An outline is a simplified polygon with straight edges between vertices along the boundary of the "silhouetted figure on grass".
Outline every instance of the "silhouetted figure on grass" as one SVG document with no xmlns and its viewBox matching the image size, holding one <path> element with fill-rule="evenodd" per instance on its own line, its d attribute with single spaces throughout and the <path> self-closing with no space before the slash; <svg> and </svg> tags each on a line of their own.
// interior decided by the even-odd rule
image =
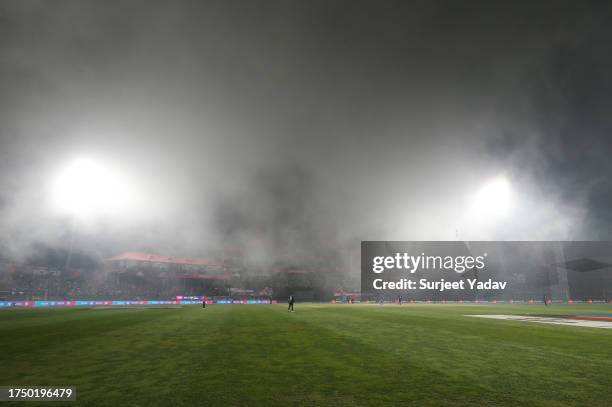
<svg viewBox="0 0 612 407">
<path fill-rule="evenodd" d="M 288 312 L 293 312 L 294 310 L 294 298 L 291 294 L 288 300 Z"/>
</svg>

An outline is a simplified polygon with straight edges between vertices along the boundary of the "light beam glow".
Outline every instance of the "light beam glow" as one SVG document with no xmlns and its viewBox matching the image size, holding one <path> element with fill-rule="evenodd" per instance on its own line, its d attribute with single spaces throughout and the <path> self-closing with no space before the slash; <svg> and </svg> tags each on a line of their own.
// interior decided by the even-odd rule
<svg viewBox="0 0 612 407">
<path fill-rule="evenodd" d="M 121 173 L 90 158 L 83 157 L 75 160 L 60 170 L 56 175 L 51 184 L 51 198 L 53 206 L 59 211 L 80 218 L 90 218 L 98 216 L 119 214 L 131 209 L 133 202 L 133 188 L 130 188 L 124 174 Z"/>
<path fill-rule="evenodd" d="M 487 182 L 477 191 L 473 201 L 474 209 L 477 215 L 486 217 L 501 216 L 505 216 L 509 214 L 513 205 L 513 196 L 511 186 L 507 178 L 501 176 L 493 179 Z"/>
</svg>

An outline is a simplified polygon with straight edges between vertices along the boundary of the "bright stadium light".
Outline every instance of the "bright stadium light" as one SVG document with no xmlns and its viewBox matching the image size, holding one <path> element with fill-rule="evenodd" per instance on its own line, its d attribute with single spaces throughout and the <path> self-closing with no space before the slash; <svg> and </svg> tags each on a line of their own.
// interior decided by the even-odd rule
<svg viewBox="0 0 612 407">
<path fill-rule="evenodd" d="M 57 173 L 51 184 L 51 198 L 55 209 L 78 218 L 88 218 L 99 215 L 113 214 L 127 210 L 132 197 L 131 191 L 122 175 L 111 168 L 89 158 L 78 158 L 66 166 Z"/>
<path fill-rule="evenodd" d="M 505 177 L 501 176 L 488 181 L 476 192 L 473 203 L 476 216 L 484 216 L 488 217 L 495 216 L 505 216 L 511 211 L 513 198 L 512 195 L 512 190 L 509 182 Z"/>
</svg>

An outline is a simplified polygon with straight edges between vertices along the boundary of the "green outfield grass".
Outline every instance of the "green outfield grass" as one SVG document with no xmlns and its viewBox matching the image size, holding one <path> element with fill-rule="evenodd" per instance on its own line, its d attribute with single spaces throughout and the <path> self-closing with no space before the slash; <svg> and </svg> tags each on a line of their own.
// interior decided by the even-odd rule
<svg viewBox="0 0 612 407">
<path fill-rule="evenodd" d="M 33 309 L 0 311 L 0 385 L 76 385 L 78 401 L 64 404 L 72 406 L 276 406 L 305 405 L 340 406 L 356 405 L 473 406 L 563 406 L 612 405 L 612 330 L 572 327 L 465 317 L 464 314 L 539 314 L 583 312 L 612 312 L 611 306 L 468 305 L 316 305 L 296 304 L 296 313 L 287 313 L 285 305 L 213 305 L 204 309 L 194 306 L 171 309 Z M 15 405 L 35 405 L 31 401 Z"/>
</svg>

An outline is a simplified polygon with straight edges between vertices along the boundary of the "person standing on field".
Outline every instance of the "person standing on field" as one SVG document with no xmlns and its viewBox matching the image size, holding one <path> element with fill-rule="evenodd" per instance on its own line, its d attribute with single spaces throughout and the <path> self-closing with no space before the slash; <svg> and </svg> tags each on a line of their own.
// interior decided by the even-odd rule
<svg viewBox="0 0 612 407">
<path fill-rule="evenodd" d="M 291 294 L 288 300 L 288 312 L 293 312 L 294 310 L 294 298 Z"/>
</svg>

